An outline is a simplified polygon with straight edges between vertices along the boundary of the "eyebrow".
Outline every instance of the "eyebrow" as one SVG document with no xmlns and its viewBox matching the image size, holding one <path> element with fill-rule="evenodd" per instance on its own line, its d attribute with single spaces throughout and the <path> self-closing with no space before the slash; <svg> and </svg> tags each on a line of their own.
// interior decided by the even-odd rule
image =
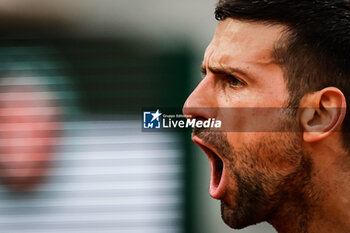
<svg viewBox="0 0 350 233">
<path fill-rule="evenodd" d="M 245 77 L 249 78 L 249 75 L 244 71 L 238 68 L 235 68 L 231 67 L 227 69 L 217 67 L 209 66 L 208 69 L 211 72 L 215 74 L 218 74 L 233 75 L 231 74 L 236 73 L 240 74 Z M 200 69 L 202 74 L 205 75 L 207 74 L 206 67 L 202 64 Z"/>
</svg>

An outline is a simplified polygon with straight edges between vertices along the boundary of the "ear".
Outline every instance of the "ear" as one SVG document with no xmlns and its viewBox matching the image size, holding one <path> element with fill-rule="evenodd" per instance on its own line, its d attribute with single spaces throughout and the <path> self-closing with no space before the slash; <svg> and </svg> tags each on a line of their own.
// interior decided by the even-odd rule
<svg viewBox="0 0 350 233">
<path fill-rule="evenodd" d="M 307 94 L 302 99 L 299 106 L 299 118 L 301 125 L 303 129 L 303 140 L 306 142 L 315 142 L 323 139 L 329 136 L 333 132 L 339 131 L 340 129 L 346 114 L 346 100 L 342 92 L 338 88 L 332 87 L 328 87 L 319 91 Z"/>
</svg>

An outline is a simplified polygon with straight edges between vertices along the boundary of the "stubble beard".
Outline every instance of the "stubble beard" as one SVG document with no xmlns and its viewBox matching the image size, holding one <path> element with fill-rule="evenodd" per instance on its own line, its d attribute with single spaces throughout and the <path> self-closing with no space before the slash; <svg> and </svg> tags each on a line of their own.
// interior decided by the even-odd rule
<svg viewBox="0 0 350 233">
<path fill-rule="evenodd" d="M 283 122 L 283 130 L 269 134 L 261 138 L 257 141 L 246 144 L 236 149 L 231 146 L 228 141 L 227 136 L 223 133 L 197 132 L 196 134 L 215 147 L 220 154 L 226 153 L 224 158 L 231 158 L 227 164 L 230 178 L 235 181 L 235 190 L 228 190 L 234 197 L 235 203 L 231 205 L 222 200 L 221 203 L 221 212 L 223 221 L 232 228 L 237 229 L 241 229 L 250 225 L 269 220 L 278 212 L 280 207 L 286 202 L 291 201 L 286 199 L 289 193 L 293 193 L 298 196 L 296 200 L 303 201 L 304 184 L 310 180 L 310 171 L 311 167 L 310 162 L 306 157 L 301 144 L 301 135 L 298 133 L 297 126 L 289 121 Z M 288 164 L 288 172 L 280 172 L 279 169 Z M 269 164 L 278 164 L 274 167 L 269 167 Z M 286 127 L 290 128 L 290 132 L 286 131 Z M 262 154 L 266 157 L 262 160 Z"/>
</svg>

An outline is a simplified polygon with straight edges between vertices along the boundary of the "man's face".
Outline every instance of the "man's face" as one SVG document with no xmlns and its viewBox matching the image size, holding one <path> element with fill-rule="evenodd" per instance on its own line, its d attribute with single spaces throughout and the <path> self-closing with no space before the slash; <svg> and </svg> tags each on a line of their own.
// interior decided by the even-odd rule
<svg viewBox="0 0 350 233">
<path fill-rule="evenodd" d="M 289 96 L 281 67 L 273 59 L 274 46 L 281 37 L 285 28 L 281 26 L 274 26 L 258 23 L 251 23 L 230 19 L 219 22 L 214 38 L 205 53 L 202 69 L 205 77 L 189 97 L 184 106 L 184 114 L 201 119 L 215 118 L 230 124 L 230 130 L 223 132 L 211 132 L 195 129 L 193 133 L 193 141 L 201 147 L 209 157 L 211 172 L 209 193 L 213 197 L 222 201 L 222 217 L 227 224 L 234 228 L 242 228 L 255 223 L 266 220 L 277 211 L 278 206 L 287 201 L 286 193 L 299 193 L 299 180 L 307 178 L 306 160 L 301 145 L 301 138 L 297 131 L 298 123 L 286 113 L 278 114 L 268 109 L 279 109 L 287 105 Z M 257 109 L 267 109 L 263 114 L 242 114 L 242 108 Z M 252 125 L 258 129 L 258 124 L 268 124 L 270 130 L 254 132 Z"/>
</svg>

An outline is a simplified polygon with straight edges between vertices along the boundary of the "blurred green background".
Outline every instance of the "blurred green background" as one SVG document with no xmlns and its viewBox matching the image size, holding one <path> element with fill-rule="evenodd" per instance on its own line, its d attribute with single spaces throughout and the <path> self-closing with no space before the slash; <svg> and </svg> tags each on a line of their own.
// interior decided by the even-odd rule
<svg viewBox="0 0 350 233">
<path fill-rule="evenodd" d="M 208 193 L 209 169 L 207 158 L 191 141 L 190 132 L 176 133 L 141 133 L 141 108 L 173 107 L 180 108 L 188 96 L 200 80 L 200 66 L 203 54 L 215 30 L 216 23 L 213 14 L 216 1 L 210 0 L 179 1 L 161 0 L 73 0 L 48 1 L 40 0 L 8 0 L 0 2 L 0 17 L 2 21 L 0 45 L 0 78 L 20 78 L 21 82 L 30 85 L 43 85 L 52 93 L 62 111 L 62 135 L 54 157 L 54 165 L 45 183 L 29 193 L 14 192 L 2 186 L 0 190 L 0 232 L 179 232 L 198 233 L 235 232 L 275 232 L 265 223 L 239 231 L 234 231 L 225 226 L 220 217 L 220 202 L 211 199 Z"/>
</svg>

